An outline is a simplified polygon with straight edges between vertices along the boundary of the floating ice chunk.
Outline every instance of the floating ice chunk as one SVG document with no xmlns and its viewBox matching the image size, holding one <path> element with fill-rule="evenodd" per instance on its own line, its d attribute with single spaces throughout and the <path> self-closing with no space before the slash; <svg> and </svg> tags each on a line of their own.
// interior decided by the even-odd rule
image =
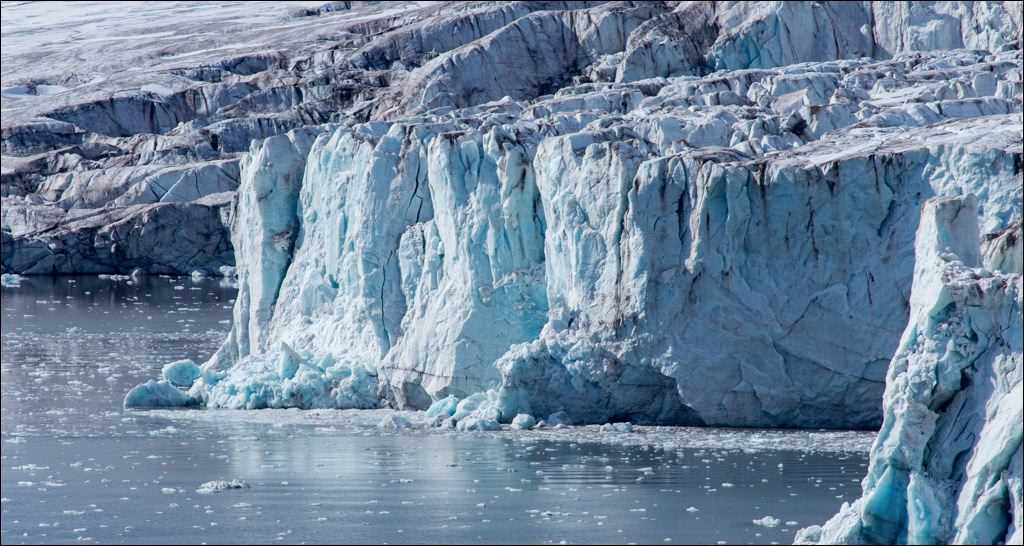
<svg viewBox="0 0 1024 546">
<path fill-rule="evenodd" d="M 378 425 L 379 429 L 390 432 L 394 432 L 414 428 L 413 424 L 407 417 L 397 414 L 392 413 L 385 416 Z"/>
<path fill-rule="evenodd" d="M 218 270 L 221 277 L 232 278 L 237 276 L 237 271 L 235 267 L 231 266 L 221 266 Z"/>
<path fill-rule="evenodd" d="M 14 287 L 19 287 L 23 279 L 25 278 L 20 275 L 14 274 L 2 274 L 0 277 L 0 285 L 11 288 Z"/>
<path fill-rule="evenodd" d="M 203 280 L 207 276 L 205 272 L 200 270 L 195 270 L 191 272 L 191 278 L 194 282 Z"/>
<path fill-rule="evenodd" d="M 216 480 L 203 483 L 196 491 L 198 494 L 206 494 L 217 493 L 225 491 L 247 489 L 250 487 L 246 482 L 236 479 L 228 481 L 226 480 Z"/>
<path fill-rule="evenodd" d="M 691 513 L 695 513 L 699 511 L 699 509 L 693 506 L 689 506 L 691 507 L 686 508 L 686 512 Z"/>
<path fill-rule="evenodd" d="M 751 521 L 755 525 L 767 528 L 775 528 L 782 522 L 777 518 L 767 515 L 762 518 Z"/>
<path fill-rule="evenodd" d="M 456 422 L 456 430 L 463 431 L 489 431 L 500 430 L 500 425 L 496 419 L 491 419 L 474 416 L 470 416 Z"/>
<path fill-rule="evenodd" d="M 600 427 L 601 432 L 610 433 L 629 433 L 633 432 L 633 428 L 631 423 L 627 422 L 621 422 L 617 423 L 606 423 Z"/>
<path fill-rule="evenodd" d="M 560 425 L 568 426 L 573 424 L 571 418 L 567 413 L 563 411 L 558 411 L 560 412 L 552 413 L 545 421 L 546 425 L 554 427 Z"/>
<path fill-rule="evenodd" d="M 162 494 L 169 495 L 177 493 L 177 491 L 175 488 L 165 487 L 160 489 Z"/>
<path fill-rule="evenodd" d="M 459 399 L 453 395 L 449 395 L 446 397 L 436 401 L 426 410 L 426 416 L 431 419 L 438 417 L 442 417 L 446 418 L 455 414 L 457 407 L 459 403 Z"/>
<path fill-rule="evenodd" d="M 534 417 L 528 414 L 518 414 L 513 420 L 511 426 L 513 429 L 520 430 L 530 430 L 536 425 L 536 421 Z"/>
<path fill-rule="evenodd" d="M 186 388 L 190 388 L 193 384 L 201 375 L 201 371 L 198 365 L 192 360 L 185 359 L 173 362 L 166 365 L 162 368 L 162 376 L 164 380 L 177 387 Z"/>
<path fill-rule="evenodd" d="M 125 408 L 153 408 L 186 407 L 199 405 L 199 401 L 173 385 L 167 381 L 156 381 L 150 380 L 131 389 L 126 395 L 123 404 Z"/>
</svg>

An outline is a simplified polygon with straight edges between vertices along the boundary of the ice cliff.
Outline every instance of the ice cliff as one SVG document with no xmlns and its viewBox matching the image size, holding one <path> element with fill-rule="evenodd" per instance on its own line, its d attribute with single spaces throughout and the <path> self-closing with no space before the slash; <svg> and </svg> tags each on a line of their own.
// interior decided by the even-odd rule
<svg viewBox="0 0 1024 546">
<path fill-rule="evenodd" d="M 923 203 L 934 196 L 976 195 L 975 221 L 986 239 L 1008 242 L 1007 228 L 1022 218 L 1022 94 L 1019 3 L 716 3 L 542 2 L 457 5 L 378 34 L 358 48 L 315 58 L 362 73 L 386 73 L 388 82 L 322 125 L 296 129 L 253 143 L 239 159 L 239 189 L 227 216 L 241 285 L 231 334 L 189 387 L 187 401 L 217 407 L 428 407 L 449 425 L 485 428 L 524 416 L 571 423 L 619 421 L 747 426 L 878 427 L 887 369 L 913 310 L 914 242 Z M 985 263 L 1013 261 L 990 244 Z"/>
<path fill-rule="evenodd" d="M 884 422 L 871 454 L 871 462 L 861 499 L 849 505 L 824 526 L 805 529 L 798 537 L 798 543 L 900 544 L 1021 544 L 1022 526 L 1022 424 L 1023 327 L 1022 322 L 1022 237 L 1020 224 L 980 240 L 974 196 L 931 199 L 924 208 L 916 242 L 916 260 L 911 301 L 911 317 L 888 371 L 884 403 Z"/>
</svg>

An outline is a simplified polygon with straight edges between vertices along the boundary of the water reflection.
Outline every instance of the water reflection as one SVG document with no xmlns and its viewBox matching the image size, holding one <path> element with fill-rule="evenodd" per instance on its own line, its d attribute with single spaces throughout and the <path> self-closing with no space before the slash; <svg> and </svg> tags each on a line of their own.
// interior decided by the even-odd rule
<svg viewBox="0 0 1024 546">
<path fill-rule="evenodd" d="M 371 424 L 353 424 L 332 413 L 264 413 L 251 421 L 241 412 L 124 412 L 119 405 L 125 391 L 137 382 L 155 376 L 162 363 L 184 357 L 203 359 L 217 347 L 227 329 L 233 292 L 214 281 L 150 278 L 136 285 L 90 279 L 29 279 L 19 288 L 3 289 L 2 539 L 5 544 L 79 541 L 134 543 L 199 542 L 457 542 L 522 543 L 593 542 L 757 543 L 790 542 L 798 525 L 821 522 L 857 495 L 865 454 L 753 451 L 687 446 L 684 441 L 669 449 L 548 439 L 536 434 L 381 433 Z M 207 495 L 196 493 L 202 483 L 218 479 L 243 479 L 250 488 Z M 765 529 L 751 522 L 769 514 L 781 520 L 779 527 Z M 683 438 L 695 440 L 713 433 L 689 430 Z"/>
</svg>

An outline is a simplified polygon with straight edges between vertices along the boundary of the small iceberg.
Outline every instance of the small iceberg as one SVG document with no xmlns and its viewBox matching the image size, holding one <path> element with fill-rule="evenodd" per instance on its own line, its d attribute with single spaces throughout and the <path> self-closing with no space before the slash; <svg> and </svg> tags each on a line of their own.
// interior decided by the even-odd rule
<svg viewBox="0 0 1024 546">
<path fill-rule="evenodd" d="M 2 274 L 0 277 L 0 283 L 3 287 L 12 288 L 19 287 L 24 278 L 23 276 L 16 274 Z"/>
<path fill-rule="evenodd" d="M 237 479 L 229 480 L 216 480 L 203 483 L 196 491 L 196 493 L 203 494 L 211 494 L 234 490 L 247 489 L 251 487 L 245 482 Z"/>
<path fill-rule="evenodd" d="M 517 430 L 529 430 L 536 426 L 536 420 L 532 415 L 526 414 L 519 414 L 512 420 L 511 428 Z"/>
<path fill-rule="evenodd" d="M 162 368 L 162 376 L 164 380 L 176 387 L 185 388 L 190 388 L 201 375 L 201 369 L 194 361 L 186 359 L 173 362 L 166 365 Z"/>
<path fill-rule="evenodd" d="M 755 525 L 767 528 L 773 528 L 777 527 L 781 523 L 780 519 L 779 519 L 769 515 L 762 518 L 751 521 Z"/>
<path fill-rule="evenodd" d="M 137 409 L 152 408 L 193 407 L 199 405 L 199 401 L 165 380 L 157 381 L 150 380 L 131 389 L 126 395 L 124 401 L 124 407 Z"/>
</svg>

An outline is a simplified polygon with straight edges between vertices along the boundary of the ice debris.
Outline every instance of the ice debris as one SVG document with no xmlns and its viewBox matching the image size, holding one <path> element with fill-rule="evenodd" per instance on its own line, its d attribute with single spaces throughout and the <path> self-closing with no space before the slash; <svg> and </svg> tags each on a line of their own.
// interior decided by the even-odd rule
<svg viewBox="0 0 1024 546">
<path fill-rule="evenodd" d="M 431 419 L 442 416 L 447 418 L 453 416 L 455 413 L 460 400 L 459 398 L 453 395 L 449 395 L 432 403 L 426 412 L 427 418 Z"/>
<path fill-rule="evenodd" d="M 244 481 L 236 479 L 229 480 L 215 480 L 203 483 L 199 487 L 196 491 L 196 493 L 203 494 L 209 494 L 235 490 L 249 489 L 250 486 Z"/>
<path fill-rule="evenodd" d="M 511 428 L 517 430 L 529 430 L 536 426 L 536 420 L 532 415 L 526 414 L 518 414 L 512 419 Z"/>
<path fill-rule="evenodd" d="M 173 362 L 166 365 L 162 368 L 162 378 L 174 386 L 187 389 L 191 387 L 196 380 L 201 376 L 201 371 L 198 365 L 194 361 L 185 359 Z"/>
<path fill-rule="evenodd" d="M 755 525 L 768 528 L 773 528 L 777 527 L 781 523 L 780 519 L 776 518 L 772 516 L 768 515 L 758 519 L 753 520 L 752 523 Z"/>
<path fill-rule="evenodd" d="M 631 423 L 627 422 L 619 422 L 615 423 L 606 423 L 600 427 L 601 432 L 608 433 L 629 433 L 633 432 L 633 427 Z"/>
<path fill-rule="evenodd" d="M 19 287 L 24 278 L 22 275 L 5 273 L 0 276 L 0 285 L 10 288 Z"/>
<path fill-rule="evenodd" d="M 123 404 L 125 408 L 137 408 L 141 409 L 152 408 L 189 407 L 200 405 L 200 401 L 194 398 L 184 391 L 176 387 L 169 382 L 164 380 L 157 381 L 151 380 L 132 388 L 126 395 Z"/>
<path fill-rule="evenodd" d="M 318 357 L 306 352 L 297 352 L 284 342 L 273 352 L 250 355 L 226 372 L 208 372 L 194 389 L 205 401 L 207 406 L 240 409 L 254 409 L 295 407 L 307 409 L 326 408 L 349 409 L 371 409 L 379 407 L 377 375 L 374 369 L 360 364 L 336 360 L 329 355 Z"/>
<path fill-rule="evenodd" d="M 399 414 L 391 413 L 383 418 L 378 425 L 378 428 L 384 431 L 391 432 L 396 432 L 408 429 L 414 428 L 413 422 L 408 418 Z"/>
</svg>

